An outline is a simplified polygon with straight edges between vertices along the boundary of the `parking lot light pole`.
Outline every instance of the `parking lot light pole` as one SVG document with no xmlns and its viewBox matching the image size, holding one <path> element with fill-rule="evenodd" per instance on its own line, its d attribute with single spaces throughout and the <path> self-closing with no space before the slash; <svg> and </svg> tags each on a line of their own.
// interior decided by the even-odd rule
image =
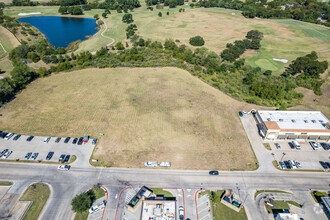
<svg viewBox="0 0 330 220">
<path fill-rule="evenodd" d="M 282 153 L 283 155 L 280 161 L 283 161 L 283 159 L 286 154 L 285 152 Z"/>
<path fill-rule="evenodd" d="M 273 156 L 274 160 L 277 160 L 275 158 L 275 154 L 273 153 L 270 154 Z"/>
</svg>

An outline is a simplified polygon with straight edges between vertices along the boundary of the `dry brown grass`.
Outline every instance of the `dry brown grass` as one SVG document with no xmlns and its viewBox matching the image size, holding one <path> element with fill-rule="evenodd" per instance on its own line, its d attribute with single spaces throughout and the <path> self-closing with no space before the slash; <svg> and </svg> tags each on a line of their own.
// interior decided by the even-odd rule
<svg viewBox="0 0 330 220">
<path fill-rule="evenodd" d="M 94 152 L 94 157 L 109 166 L 124 167 L 142 167 L 144 162 L 149 160 L 168 161 L 172 162 L 172 168 L 195 169 L 254 169 L 256 160 L 236 112 L 241 109 L 249 110 L 251 106 L 233 99 L 193 77 L 186 71 L 175 68 L 119 68 L 117 69 L 88 69 L 54 75 L 50 77 L 36 80 L 14 100 L 1 109 L 0 129 L 26 134 L 37 135 L 66 136 L 80 136 L 86 134 L 96 137 L 99 132 L 105 133 Z"/>
<path fill-rule="evenodd" d="M 14 48 L 20 45 L 20 43 L 14 35 L 9 31 L 5 28 L 1 26 L 0 27 L 0 41 L 7 52 L 6 54 L 2 48 L 1 46 L 0 49 L 0 58 L 4 57 L 4 56 L 8 55 L 9 52 Z"/>
</svg>

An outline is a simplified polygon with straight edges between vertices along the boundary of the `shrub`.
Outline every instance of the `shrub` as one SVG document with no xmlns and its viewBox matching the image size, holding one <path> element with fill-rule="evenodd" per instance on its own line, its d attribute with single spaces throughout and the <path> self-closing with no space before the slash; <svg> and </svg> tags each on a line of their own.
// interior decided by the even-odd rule
<svg viewBox="0 0 330 220">
<path fill-rule="evenodd" d="M 202 46 L 206 43 L 205 42 L 203 38 L 199 36 L 195 36 L 195 37 L 190 38 L 189 43 L 193 46 Z"/>
</svg>

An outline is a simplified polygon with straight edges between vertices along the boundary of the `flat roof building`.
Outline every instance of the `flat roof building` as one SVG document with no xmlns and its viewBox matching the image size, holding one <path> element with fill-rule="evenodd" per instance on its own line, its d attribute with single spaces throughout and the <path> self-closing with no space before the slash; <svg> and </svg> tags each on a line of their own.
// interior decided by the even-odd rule
<svg viewBox="0 0 330 220">
<path fill-rule="evenodd" d="M 322 112 L 318 111 L 277 111 L 257 110 L 255 116 L 256 120 L 257 120 L 260 133 L 266 140 L 308 140 L 315 140 L 323 142 L 329 142 L 330 138 L 330 121 Z"/>
<path fill-rule="evenodd" d="M 329 219 L 330 215 L 330 197 L 321 197 L 321 199 L 325 208 L 323 209 L 325 212 L 325 213 L 328 217 Z"/>
<path fill-rule="evenodd" d="M 150 197 L 152 198 L 143 201 L 141 217 L 141 220 L 175 220 L 176 218 L 176 200 L 168 200 L 164 197 Z"/>
</svg>

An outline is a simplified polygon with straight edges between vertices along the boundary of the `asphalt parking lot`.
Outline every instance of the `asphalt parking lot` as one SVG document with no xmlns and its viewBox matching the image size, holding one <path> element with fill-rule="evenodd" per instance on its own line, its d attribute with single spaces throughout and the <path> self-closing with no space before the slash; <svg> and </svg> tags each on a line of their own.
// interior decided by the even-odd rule
<svg viewBox="0 0 330 220">
<path fill-rule="evenodd" d="M 73 139 L 72 137 L 68 143 L 64 143 L 65 137 L 60 139 L 59 143 L 55 143 L 56 137 L 52 137 L 48 143 L 44 143 L 45 137 L 36 136 L 29 142 L 25 140 L 29 137 L 27 136 L 21 136 L 18 140 L 14 141 L 13 139 L 14 135 L 10 140 L 0 139 L 0 152 L 4 149 L 8 149 L 14 152 L 6 159 L 1 158 L 0 160 L 24 160 L 25 155 L 29 152 L 35 153 L 39 153 L 35 161 L 46 161 L 47 154 L 50 152 L 54 152 L 53 157 L 48 161 L 53 162 L 58 162 L 59 158 L 61 154 L 70 155 L 75 155 L 77 158 L 75 163 L 77 163 L 82 167 L 90 166 L 89 163 L 89 159 L 94 147 L 91 139 L 86 143 L 81 144 L 83 145 L 72 144 Z"/>
<path fill-rule="evenodd" d="M 252 114 L 248 114 L 240 118 L 242 122 L 251 144 L 260 164 L 265 171 L 273 169 L 272 161 L 275 160 L 279 162 L 280 161 L 294 160 L 299 161 L 301 165 L 301 169 L 314 170 L 324 170 L 319 161 L 330 162 L 330 150 L 325 151 L 322 147 L 318 150 L 314 150 L 311 146 L 308 141 L 298 141 L 301 146 L 301 150 L 292 149 L 289 144 L 289 140 L 264 141 L 258 132 L 257 124 Z M 270 143 L 271 151 L 266 149 L 263 145 L 265 143 Z M 275 148 L 275 143 L 279 143 L 281 147 L 280 149 Z M 329 171 L 330 169 L 326 169 Z"/>
<path fill-rule="evenodd" d="M 211 211 L 210 202 L 208 194 L 205 194 L 197 199 L 197 203 L 198 217 L 199 220 L 207 220 L 212 219 L 212 215 Z"/>
<path fill-rule="evenodd" d="M 309 143 L 310 142 L 304 142 L 298 141 L 301 146 L 301 150 L 293 149 L 291 148 L 289 144 L 290 141 L 276 141 L 272 142 L 266 142 L 264 143 L 269 143 L 271 147 L 274 154 L 274 156 L 277 161 L 290 160 L 296 160 L 300 162 L 302 167 L 300 168 L 303 169 L 308 169 L 319 170 L 323 169 L 319 162 L 320 161 L 330 162 L 329 161 L 330 152 L 329 150 L 325 150 L 321 148 L 317 150 L 313 150 L 313 149 Z M 279 149 L 278 150 L 275 146 L 275 142 L 279 144 L 281 148 Z"/>
</svg>

